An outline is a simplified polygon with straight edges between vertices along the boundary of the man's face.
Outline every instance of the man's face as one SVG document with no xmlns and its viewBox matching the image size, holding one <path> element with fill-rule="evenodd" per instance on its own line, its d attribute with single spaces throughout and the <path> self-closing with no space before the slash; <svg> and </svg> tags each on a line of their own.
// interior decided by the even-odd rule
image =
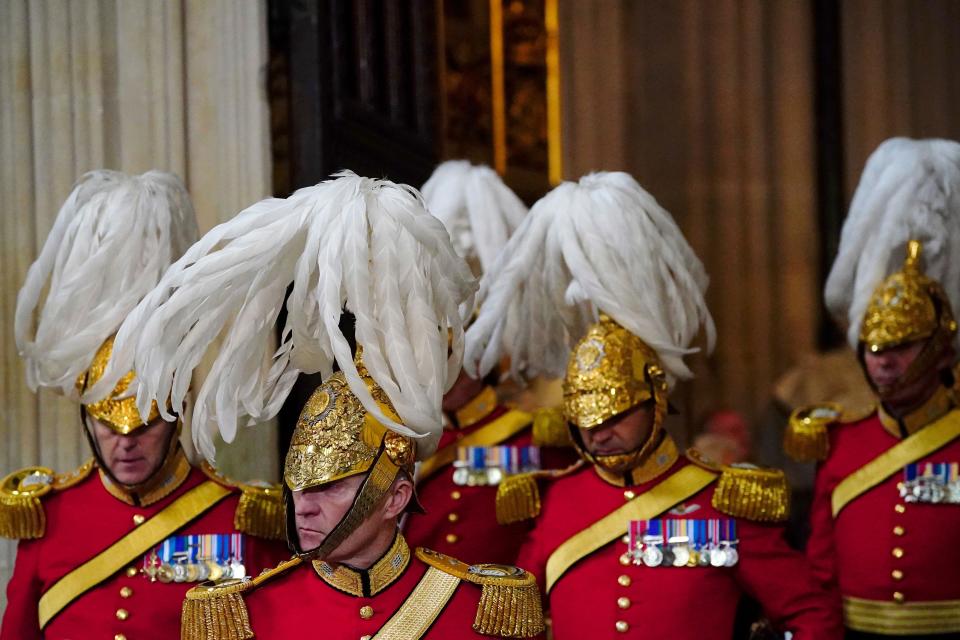
<svg viewBox="0 0 960 640">
<path fill-rule="evenodd" d="M 882 388 L 894 385 L 903 377 L 923 349 L 925 343 L 921 340 L 888 349 L 875 353 L 868 350 L 864 351 L 863 360 L 868 377 L 874 386 Z M 892 406 L 910 408 L 921 405 L 939 385 L 939 372 L 944 368 L 949 367 L 953 357 L 953 349 L 946 349 L 937 363 L 924 372 L 912 382 L 899 388 L 883 397 L 884 402 Z"/>
<path fill-rule="evenodd" d="M 442 408 L 445 412 L 450 413 L 457 411 L 463 407 L 483 390 L 484 384 L 482 380 L 477 380 L 467 375 L 462 369 L 452 388 L 444 395 L 442 403 Z"/>
<path fill-rule="evenodd" d="M 137 485 L 146 481 L 158 471 L 163 462 L 168 449 L 169 441 L 176 427 L 176 423 L 163 421 L 160 417 L 130 434 L 124 435 L 117 433 L 94 417 L 88 415 L 87 419 L 91 425 L 102 459 L 115 479 L 125 485 Z"/>
<path fill-rule="evenodd" d="M 366 476 L 360 474 L 301 491 L 292 492 L 296 526 L 301 548 L 305 551 L 314 550 L 322 544 L 327 536 L 342 520 L 350 508 Z M 352 562 L 379 536 L 392 534 L 396 526 L 396 519 L 404 510 L 413 493 L 413 485 L 404 475 L 396 479 L 379 506 L 345 540 L 324 559 L 329 563 Z"/>
<path fill-rule="evenodd" d="M 630 410 L 611 419 L 599 426 L 589 429 L 579 429 L 582 440 L 587 450 L 594 455 L 617 455 L 629 453 L 638 449 L 645 443 L 649 436 L 653 427 L 654 417 L 654 406 L 652 402 L 646 402 Z"/>
</svg>

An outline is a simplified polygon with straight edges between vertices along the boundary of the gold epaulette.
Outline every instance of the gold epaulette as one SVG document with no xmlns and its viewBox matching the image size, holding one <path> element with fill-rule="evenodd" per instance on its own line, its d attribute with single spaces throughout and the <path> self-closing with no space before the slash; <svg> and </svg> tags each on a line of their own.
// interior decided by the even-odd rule
<svg viewBox="0 0 960 640">
<path fill-rule="evenodd" d="M 511 475 L 507 476 L 499 483 L 496 496 L 496 516 L 499 524 L 505 525 L 535 518 L 540 515 L 541 503 L 539 485 L 539 480 L 555 479 L 568 475 L 579 469 L 584 465 L 583 461 L 578 461 L 564 469 L 529 472 Z"/>
<path fill-rule="evenodd" d="M 713 507 L 719 511 L 732 516 L 760 522 L 781 522 L 787 519 L 789 512 L 789 488 L 784 474 L 780 469 L 762 468 L 747 464 L 738 464 L 723 467 L 712 500 Z"/>
<path fill-rule="evenodd" d="M 285 517 L 281 486 L 267 483 L 238 483 L 222 475 L 205 461 L 201 466 L 205 474 L 218 483 L 239 489 L 241 494 L 234 518 L 234 526 L 238 531 L 261 538 L 272 540 L 285 540 Z"/>
<path fill-rule="evenodd" d="M 792 459 L 798 462 L 824 461 L 829 453 L 829 444 L 828 427 L 834 424 L 856 421 L 868 416 L 875 407 L 869 406 L 854 411 L 846 410 L 836 403 L 823 403 L 795 409 L 791 414 L 784 434 L 783 445 L 784 452 Z"/>
<path fill-rule="evenodd" d="M 265 571 L 255 578 L 229 579 L 216 582 L 204 582 L 188 591 L 183 603 L 181 621 L 181 640 L 246 640 L 254 638 L 243 594 L 299 565 L 302 561 L 298 556 L 280 563 L 277 567 Z"/>
<path fill-rule="evenodd" d="M 569 447 L 573 445 L 568 425 L 562 414 L 561 407 L 537 409 L 534 413 L 532 431 L 532 443 L 537 446 L 546 447 Z"/>
<path fill-rule="evenodd" d="M 418 547 L 415 554 L 420 560 L 443 572 L 482 587 L 482 592 L 473 627 L 479 634 L 510 638 L 529 638 L 543 633 L 544 627 L 540 593 L 535 579 L 532 574 L 518 567 L 494 564 L 468 565 L 449 556 Z"/>
<path fill-rule="evenodd" d="M 15 539 L 37 539 L 44 537 L 46 522 L 45 512 L 41 499 L 52 492 L 65 490 L 77 484 L 87 477 L 95 466 L 92 458 L 76 470 L 65 474 L 57 474 L 47 467 L 30 467 L 15 472 L 5 477 L 0 483 L 0 537 Z"/>
</svg>

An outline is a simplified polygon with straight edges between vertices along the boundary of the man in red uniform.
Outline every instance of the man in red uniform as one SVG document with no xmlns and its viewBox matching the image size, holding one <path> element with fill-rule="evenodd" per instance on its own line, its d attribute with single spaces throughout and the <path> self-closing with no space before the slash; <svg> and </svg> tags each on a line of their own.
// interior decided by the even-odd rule
<svg viewBox="0 0 960 640">
<path fill-rule="evenodd" d="M 42 466 L 17 471 L 0 482 L 0 535 L 20 540 L 13 576 L 7 588 L 7 605 L 0 631 L 1 640 L 104 637 L 170 639 L 179 629 L 180 603 L 191 583 L 221 575 L 243 576 L 275 563 L 281 555 L 283 527 L 280 489 L 234 485 L 208 468 L 192 467 L 179 443 L 180 421 L 164 421 L 154 404 L 146 421 L 141 418 L 130 390 L 136 376 L 131 371 L 118 383 L 108 398 L 80 405 L 82 422 L 94 457 L 72 473 L 58 474 Z M 86 341 L 95 348 L 95 356 L 86 359 L 74 391 L 78 397 L 101 377 L 112 350 L 112 333 L 132 306 L 159 277 L 157 265 L 142 265 L 181 249 L 196 234 L 189 202 L 178 178 L 157 172 L 130 177 L 108 171 L 86 175 L 68 200 L 18 300 L 28 314 L 32 289 L 44 282 L 54 262 L 71 273 L 54 273 L 34 340 L 17 334 L 33 385 L 57 387 L 51 380 L 62 366 L 68 380 Z M 112 279 L 127 274 L 129 290 L 118 293 L 115 308 L 89 296 L 93 278 L 109 292 Z M 88 335 L 76 336 L 63 324 L 79 321 Z M 143 237 L 129 232 L 131 221 L 145 229 Z M 77 265 L 77 254 L 93 255 Z M 121 251 L 110 242 L 122 243 L 128 251 Z"/>
<path fill-rule="evenodd" d="M 527 527 L 521 523 L 505 526 L 497 524 L 495 508 L 496 487 L 506 475 L 543 469 L 563 468 L 577 460 L 573 451 L 547 429 L 534 429 L 534 415 L 499 404 L 496 388 L 496 372 L 475 380 L 462 371 L 453 387 L 444 395 L 443 408 L 446 420 L 437 452 L 418 466 L 417 492 L 428 511 L 407 520 L 403 531 L 410 543 L 469 560 L 513 564 Z M 441 163 L 422 189 L 428 210 L 445 224 L 456 250 L 479 276 L 494 260 L 528 210 L 492 169 L 460 160 Z"/>
<path fill-rule="evenodd" d="M 545 591 L 554 639 L 642 637 L 700 640 L 732 638 L 737 604 L 746 595 L 758 600 L 773 625 L 800 640 L 840 638 L 839 607 L 817 585 L 802 555 L 788 548 L 781 523 L 788 510 L 788 492 L 782 472 L 749 466 L 717 467 L 692 450 L 683 456 L 663 426 L 672 381 L 692 375 L 681 360 L 702 326 L 711 345 L 714 327 L 705 303 L 706 273 L 669 215 L 629 175 L 604 172 L 559 186 L 538 203 L 506 249 L 501 273 L 488 274 L 490 295 L 468 336 L 467 366 L 497 353 L 497 318 L 517 317 L 531 321 L 555 313 L 563 322 L 543 323 L 547 335 L 529 334 L 529 344 L 513 337 L 500 343 L 514 362 L 566 362 L 562 415 L 584 464 L 562 473 L 515 476 L 499 486 L 498 511 L 503 519 L 537 518 L 517 561 L 536 575 Z M 567 335 L 581 336 L 571 350 L 564 351 Z M 537 479 L 550 479 L 542 496 Z"/>
<path fill-rule="evenodd" d="M 893 139 L 884 143 L 869 159 L 843 231 L 840 250 L 826 288 L 828 307 L 839 317 L 849 317 L 851 343 L 856 348 L 866 377 L 877 397 L 876 407 L 859 410 L 827 404 L 800 409 L 791 416 L 784 447 L 797 460 L 819 460 L 807 554 L 824 587 L 841 594 L 848 638 L 901 637 L 960 638 L 960 554 L 956 542 L 960 533 L 960 418 L 954 376 L 956 328 L 953 304 L 960 296 L 960 282 L 955 265 L 960 215 L 960 144 L 946 141 Z M 905 250 L 903 268 L 883 279 Z"/>
<path fill-rule="evenodd" d="M 542 616 L 535 578 L 515 567 L 498 564 L 467 565 L 443 554 L 418 547 L 413 553 L 398 527 L 398 519 L 415 499 L 412 479 L 415 441 L 391 432 L 366 412 L 341 373 L 336 373 L 314 392 L 303 409 L 287 455 L 285 470 L 289 538 L 298 555 L 251 581 L 232 580 L 198 587 L 189 592 L 184 608 L 183 631 L 184 639 L 253 638 L 347 639 L 381 637 L 402 638 L 533 637 L 542 632 Z M 385 394 L 367 377 L 373 397 L 391 417 L 396 418 Z M 219 619 L 219 627 L 210 630 L 210 620 Z"/>
</svg>

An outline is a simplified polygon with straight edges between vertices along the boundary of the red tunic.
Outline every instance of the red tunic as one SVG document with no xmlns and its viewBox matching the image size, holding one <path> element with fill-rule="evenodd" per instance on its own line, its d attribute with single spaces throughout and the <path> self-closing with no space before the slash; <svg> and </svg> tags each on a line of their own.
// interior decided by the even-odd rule
<svg viewBox="0 0 960 640">
<path fill-rule="evenodd" d="M 885 429 L 878 412 L 854 422 L 836 424 L 830 428 L 830 455 L 818 467 L 811 517 L 812 532 L 807 547 L 807 553 L 818 579 L 829 588 L 839 591 L 845 600 L 856 598 L 884 603 L 884 608 L 871 611 L 866 622 L 871 626 L 909 613 L 911 606 L 923 602 L 937 601 L 951 609 L 952 625 L 940 626 L 942 612 L 924 612 L 921 626 L 908 628 L 915 633 L 960 632 L 960 504 L 905 503 L 897 486 L 903 479 L 902 470 L 849 502 L 834 519 L 830 502 L 834 488 L 845 478 L 902 440 Z M 919 463 L 960 463 L 960 439 L 955 439 L 936 452 L 919 459 Z M 848 627 L 861 628 L 857 623 L 847 619 Z"/>
<path fill-rule="evenodd" d="M 411 546 L 430 548 L 444 554 L 460 558 L 466 562 L 486 562 L 514 565 L 522 541 L 529 527 L 525 523 L 503 526 L 497 524 L 495 504 L 497 486 L 459 486 L 453 480 L 454 467 L 449 463 L 418 483 L 417 494 L 428 513 L 412 514 L 407 518 L 404 533 Z M 508 408 L 498 406 L 486 417 L 463 429 L 445 429 L 437 450 L 453 445 L 465 437 L 489 426 L 508 413 Z M 563 468 L 578 458 L 573 450 L 556 447 L 546 447 L 541 450 L 541 463 L 544 469 Z M 533 444 L 530 424 L 511 437 L 490 444 L 524 447 Z"/>
<path fill-rule="evenodd" d="M 368 597 L 352 595 L 336 589 L 319 577 L 312 564 L 306 563 L 289 570 L 244 595 L 251 627 L 259 640 L 354 640 L 373 637 L 409 597 L 428 569 L 428 565 L 412 556 L 408 565 L 386 588 Z M 462 580 L 453 595 L 422 638 L 433 640 L 447 640 L 458 638 L 486 637 L 473 630 L 482 587 Z"/>
<path fill-rule="evenodd" d="M 170 495 L 146 507 L 132 506 L 110 495 L 96 471 L 75 486 L 43 497 L 47 531 L 42 538 L 19 542 L 14 572 L 7 589 L 7 606 L 0 629 L 0 640 L 115 638 L 170 640 L 179 636 L 181 606 L 185 593 L 194 584 L 153 582 L 138 571 L 142 558 L 80 596 L 65 608 L 41 632 L 38 621 L 38 603 L 41 597 L 58 579 L 96 555 L 135 528 L 134 516 L 152 517 L 184 493 L 208 479 L 201 470 L 194 468 L 180 486 Z M 240 495 L 239 489 L 179 531 L 176 535 L 235 533 L 234 516 Z M 280 545 L 247 536 L 245 567 L 253 575 L 288 554 Z"/>
<path fill-rule="evenodd" d="M 619 540 L 606 545 L 571 567 L 556 583 L 547 598 L 555 640 L 620 638 L 629 632 L 639 637 L 699 640 L 730 639 L 739 600 L 746 594 L 758 600 L 773 623 L 782 628 L 793 631 L 795 640 L 827 640 L 841 637 L 840 613 L 837 605 L 818 587 L 802 555 L 790 549 L 783 538 L 783 527 L 737 519 L 739 563 L 730 568 L 699 567 L 653 568 L 620 562 L 629 545 Z M 681 457 L 656 479 L 628 488 L 608 484 L 589 466 L 549 484 L 542 499 L 542 511 L 521 552 L 519 564 L 543 580 L 547 560 L 562 542 L 623 505 L 629 490 L 639 495 L 691 463 Z M 730 518 L 711 507 L 715 482 L 660 517 L 697 519 Z"/>
</svg>

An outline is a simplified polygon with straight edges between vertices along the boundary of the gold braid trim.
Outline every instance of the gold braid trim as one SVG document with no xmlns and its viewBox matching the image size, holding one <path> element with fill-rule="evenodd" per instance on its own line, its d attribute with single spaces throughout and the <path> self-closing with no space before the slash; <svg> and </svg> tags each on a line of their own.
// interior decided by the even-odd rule
<svg viewBox="0 0 960 640">
<path fill-rule="evenodd" d="M 544 623 L 540 593 L 533 575 L 515 566 L 492 564 L 468 565 L 451 557 L 423 548 L 418 548 L 415 553 L 420 560 L 441 571 L 482 587 L 482 592 L 473 627 L 479 634 L 510 638 L 525 638 L 534 637 L 544 632 Z"/>
<path fill-rule="evenodd" d="M 248 640 L 254 638 L 243 594 L 254 589 L 269 580 L 301 564 L 300 558 L 295 557 L 281 563 L 275 568 L 265 571 L 253 579 L 230 579 L 217 582 L 205 582 L 189 590 L 183 603 L 181 621 L 181 640 Z"/>
<path fill-rule="evenodd" d="M 79 483 L 89 475 L 94 467 L 94 461 L 90 459 L 76 470 L 65 474 L 57 474 L 47 467 L 31 467 L 19 470 L 0 480 L 0 537 L 19 540 L 24 539 L 38 539 L 44 536 L 46 523 L 45 512 L 41 499 L 52 492 L 65 490 Z"/>
<path fill-rule="evenodd" d="M 281 485 L 263 482 L 239 483 L 221 474 L 205 461 L 200 465 L 203 472 L 211 479 L 224 486 L 240 489 L 241 494 L 234 518 L 234 526 L 240 532 L 257 537 L 270 540 L 285 540 L 285 515 Z"/>
<path fill-rule="evenodd" d="M 548 447 L 572 447 L 572 442 L 568 425 L 562 414 L 562 407 L 537 409 L 534 413 L 532 432 L 532 443 L 537 446 Z"/>
<path fill-rule="evenodd" d="M 787 428 L 784 434 L 783 447 L 785 453 L 792 459 L 798 462 L 822 461 L 827 458 L 829 451 L 828 426 L 840 420 L 843 410 L 837 405 L 829 403 L 799 408 L 792 413 L 789 419 Z"/>
<path fill-rule="evenodd" d="M 727 515 L 762 522 L 781 522 L 787 519 L 789 508 L 789 490 L 785 476 L 781 470 L 737 465 L 724 467 L 712 499 L 713 507 Z"/>
<path fill-rule="evenodd" d="M 542 508 L 538 481 L 542 479 L 553 480 L 570 474 L 578 470 L 585 464 L 580 460 L 564 469 L 556 470 L 548 470 L 508 475 L 499 483 L 496 496 L 496 516 L 499 524 L 506 525 L 538 517 Z"/>
</svg>

